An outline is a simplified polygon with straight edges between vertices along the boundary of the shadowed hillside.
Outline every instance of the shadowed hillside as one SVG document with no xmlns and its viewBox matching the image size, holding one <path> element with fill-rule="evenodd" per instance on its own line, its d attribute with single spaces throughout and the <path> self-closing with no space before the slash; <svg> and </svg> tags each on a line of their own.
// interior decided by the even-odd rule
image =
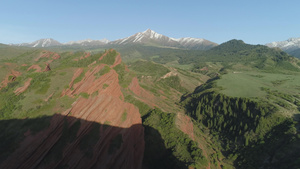
<svg viewBox="0 0 300 169">
<path fill-rule="evenodd" d="M 0 158 L 0 168 L 12 169 L 17 168 L 82 168 L 84 169 L 95 168 L 111 169 L 120 168 L 128 169 L 141 168 L 144 155 L 144 127 L 140 124 L 133 125 L 128 128 L 117 127 L 106 124 L 102 124 L 73 117 L 56 114 L 53 116 L 48 116 L 32 119 L 22 119 L 0 120 L 0 127 L 3 129 L 0 135 L 1 140 L 0 149 L 1 153 Z M 171 156 L 173 155 L 168 153 L 168 158 L 172 159 L 169 163 L 161 159 L 150 164 L 146 163 L 142 165 L 147 168 L 152 168 L 151 165 L 156 166 L 164 164 L 161 168 L 185 168 L 184 165 L 176 167 L 180 162 L 176 162 L 176 158 Z M 164 141 L 156 130 L 148 126 L 146 130 L 151 130 L 151 138 L 156 144 L 159 151 L 154 152 L 159 156 L 167 151 L 164 145 Z M 151 144 L 146 142 L 146 145 Z M 15 143 L 20 142 L 20 144 Z"/>
</svg>

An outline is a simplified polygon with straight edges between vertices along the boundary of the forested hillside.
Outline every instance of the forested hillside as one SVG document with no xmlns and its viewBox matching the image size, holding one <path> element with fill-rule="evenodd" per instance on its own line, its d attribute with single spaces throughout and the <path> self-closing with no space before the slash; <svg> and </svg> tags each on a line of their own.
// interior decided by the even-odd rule
<svg viewBox="0 0 300 169">
<path fill-rule="evenodd" d="M 212 81 L 197 90 L 189 97 L 184 100 L 183 103 L 187 110 L 187 113 L 196 120 L 200 127 L 202 126 L 208 128 L 213 137 L 222 143 L 222 151 L 229 160 L 234 160 L 235 165 L 239 168 L 257 168 L 261 167 L 266 168 L 297 168 L 300 163 L 300 156 L 296 154 L 299 150 L 300 135 L 297 133 L 295 117 L 287 117 L 279 112 L 278 105 L 275 106 L 267 101 L 246 98 L 232 97 L 227 96 L 221 93 L 217 87 L 215 81 Z M 286 152 L 287 148 L 291 151 Z"/>
</svg>

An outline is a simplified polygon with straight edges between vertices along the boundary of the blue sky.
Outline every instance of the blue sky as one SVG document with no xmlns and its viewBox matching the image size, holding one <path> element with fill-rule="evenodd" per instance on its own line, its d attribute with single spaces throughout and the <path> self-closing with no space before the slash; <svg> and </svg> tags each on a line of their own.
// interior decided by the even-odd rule
<svg viewBox="0 0 300 169">
<path fill-rule="evenodd" d="M 232 39 L 241 39 L 250 44 L 263 44 L 274 41 L 280 41 L 285 40 L 291 37 L 300 37 L 300 1 L 295 1 L 253 0 L 249 1 L 241 0 L 215 0 L 205 1 L 199 0 L 195 1 L 187 0 L 183 1 L 165 0 L 156 1 L 126 0 L 113 0 L 109 1 L 95 0 L 19 0 L 0 0 L 0 43 L 12 43 L 31 42 L 43 38 L 52 38 L 62 42 L 67 42 L 72 40 L 93 39 L 101 39 L 106 38 L 110 40 L 120 39 L 145 30 L 149 28 L 161 34 L 174 38 L 189 37 L 203 38 L 218 43 L 222 43 Z"/>
</svg>

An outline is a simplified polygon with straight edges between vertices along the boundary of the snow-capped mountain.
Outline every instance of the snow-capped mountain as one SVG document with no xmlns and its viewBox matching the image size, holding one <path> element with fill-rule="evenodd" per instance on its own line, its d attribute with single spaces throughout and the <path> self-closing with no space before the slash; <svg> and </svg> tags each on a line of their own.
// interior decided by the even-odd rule
<svg viewBox="0 0 300 169">
<path fill-rule="evenodd" d="M 111 44 L 115 44 L 122 45 L 135 43 L 136 44 L 153 44 L 164 45 L 170 46 L 167 44 L 176 43 L 175 41 L 174 41 L 170 38 L 161 34 L 157 33 L 154 31 L 150 29 L 145 30 L 147 31 L 137 33 L 131 36 L 111 42 Z"/>
<path fill-rule="evenodd" d="M 95 40 L 87 39 L 86 40 L 72 41 L 66 43 L 63 45 L 73 45 L 88 46 L 99 46 L 104 45 L 110 42 L 108 39 Z"/>
<path fill-rule="evenodd" d="M 291 55 L 296 57 L 300 58 L 300 38 L 291 38 L 285 41 L 273 42 L 266 44 L 266 46 L 271 47 L 277 47 L 281 49 Z"/>
<path fill-rule="evenodd" d="M 167 37 L 167 36 L 157 33 L 150 29 L 145 30 L 147 31 L 137 33 L 131 36 L 125 38 L 110 42 L 110 44 L 122 45 L 131 44 L 142 44 L 159 46 L 174 47 L 184 48 L 191 49 L 205 49 L 217 46 L 217 44 L 204 39 L 192 38 L 189 37 L 185 38 L 179 38 L 179 39 Z"/>
<path fill-rule="evenodd" d="M 285 41 L 275 42 L 273 42 L 266 44 L 266 46 L 271 47 L 277 47 L 283 49 L 281 50 L 289 51 L 294 50 L 300 48 L 300 38 L 291 38 Z"/>
<path fill-rule="evenodd" d="M 106 39 L 98 40 L 93 40 L 89 39 L 76 41 L 72 41 L 65 43 L 61 43 L 53 39 L 49 38 L 50 39 L 42 39 L 35 41 L 31 43 L 14 44 L 10 44 L 10 45 L 17 46 L 36 47 L 42 47 L 42 48 L 46 47 L 63 46 L 86 46 L 90 47 L 99 46 L 103 46 L 110 42 L 110 41 Z"/>
<path fill-rule="evenodd" d="M 217 46 L 217 44 L 204 39 L 198 38 L 184 37 L 186 38 L 181 38 L 177 39 L 173 38 L 172 39 L 180 43 L 181 46 L 188 49 L 205 49 L 210 48 L 216 46 Z"/>
<path fill-rule="evenodd" d="M 35 41 L 31 43 L 26 43 L 18 44 L 15 46 L 19 46 L 34 47 L 48 47 L 55 46 L 59 46 L 63 45 L 59 42 L 53 39 L 49 38 L 47 39 L 42 39 Z"/>
<path fill-rule="evenodd" d="M 80 46 L 85 47 L 105 47 L 107 48 L 132 44 L 139 44 L 151 46 L 170 47 L 175 48 L 194 49 L 203 50 L 211 48 L 218 45 L 217 44 L 207 40 L 203 39 L 187 37 L 185 38 L 171 38 L 161 34 L 157 33 L 150 29 L 145 30 L 147 31 L 137 33 L 131 36 L 113 41 L 110 41 L 106 39 L 98 40 L 93 40 L 89 39 L 76 41 L 72 41 L 65 43 L 61 43 L 53 39 L 41 39 L 31 43 L 12 44 L 16 46 L 39 47 L 52 47 L 57 46 L 72 47 L 76 47 Z"/>
</svg>

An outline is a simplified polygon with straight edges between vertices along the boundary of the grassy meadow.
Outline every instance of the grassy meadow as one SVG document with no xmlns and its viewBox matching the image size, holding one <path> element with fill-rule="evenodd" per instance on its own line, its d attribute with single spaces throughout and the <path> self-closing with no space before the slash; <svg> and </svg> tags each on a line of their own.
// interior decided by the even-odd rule
<svg viewBox="0 0 300 169">
<path fill-rule="evenodd" d="M 233 72 L 223 75 L 221 79 L 216 82 L 218 86 L 222 87 L 222 93 L 229 96 L 238 97 L 262 97 L 268 93 L 264 91 L 263 92 L 262 88 L 268 88 L 271 90 L 275 90 L 289 94 L 296 95 L 300 95 L 300 74 L 275 74 L 271 73 L 253 72 Z"/>
</svg>

